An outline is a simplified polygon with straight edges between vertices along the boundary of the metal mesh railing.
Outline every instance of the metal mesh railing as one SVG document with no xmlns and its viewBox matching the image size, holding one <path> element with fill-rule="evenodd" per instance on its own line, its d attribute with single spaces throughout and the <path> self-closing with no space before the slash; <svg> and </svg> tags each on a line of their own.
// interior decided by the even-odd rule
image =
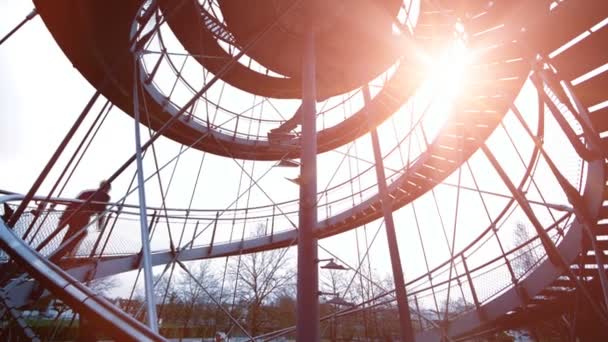
<svg viewBox="0 0 608 342">
<path fill-rule="evenodd" d="M 35 218 L 36 214 L 30 210 L 22 215 L 13 228 L 14 232 L 33 248 L 39 248 L 42 243 L 57 230 L 61 216 L 64 212 L 61 210 L 45 210 L 40 213 L 38 219 Z M 127 238 L 126 234 L 114 233 L 109 235 L 109 229 L 103 233 L 102 240 L 109 240 L 103 255 L 128 255 L 137 253 L 142 248 L 139 239 Z M 75 257 L 88 257 L 91 253 L 101 232 L 94 227 L 96 223 L 90 222 L 87 228 L 87 234 L 78 247 L 74 254 Z M 39 252 L 44 256 L 48 256 L 59 247 L 66 233 L 68 228 L 64 227 L 61 231 L 48 242 Z M 0 262 L 4 262 L 8 261 L 8 256 L 2 251 L 0 251 Z M 98 244 L 97 251 L 101 251 L 101 245 Z"/>
</svg>

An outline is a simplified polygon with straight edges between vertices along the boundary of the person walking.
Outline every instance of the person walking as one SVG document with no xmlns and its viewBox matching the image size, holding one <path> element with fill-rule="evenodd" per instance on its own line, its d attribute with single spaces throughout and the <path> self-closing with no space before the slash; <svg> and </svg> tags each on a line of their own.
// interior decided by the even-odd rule
<svg viewBox="0 0 608 342">
<path fill-rule="evenodd" d="M 77 236 L 58 252 L 53 258 L 57 260 L 67 254 L 74 256 L 77 251 L 80 244 L 87 234 L 85 227 L 90 221 L 91 217 L 95 215 L 99 217 L 97 223 L 98 229 L 101 230 L 105 223 L 105 218 L 103 214 L 110 199 L 109 193 L 111 189 L 110 183 L 104 180 L 100 184 L 98 189 L 92 190 L 85 190 L 78 195 L 76 199 L 87 202 L 84 206 L 82 202 L 74 202 L 69 204 L 61 216 L 59 221 L 58 230 L 60 230 L 67 226 L 68 228 L 66 233 L 63 237 L 60 246 L 69 240 L 74 236 Z"/>
</svg>

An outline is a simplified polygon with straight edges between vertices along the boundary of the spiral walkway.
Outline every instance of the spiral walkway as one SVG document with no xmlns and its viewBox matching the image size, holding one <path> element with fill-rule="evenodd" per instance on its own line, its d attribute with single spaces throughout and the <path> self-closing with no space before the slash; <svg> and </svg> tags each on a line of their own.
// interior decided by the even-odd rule
<svg viewBox="0 0 608 342">
<path fill-rule="evenodd" d="M 567 333 L 592 338 L 603 336 L 608 318 L 608 280 L 603 270 L 608 234 L 607 136 L 608 76 L 608 4 L 598 1 L 421 1 L 414 20 L 409 1 L 355 2 L 348 9 L 340 2 L 326 8 L 316 23 L 316 98 L 320 109 L 316 114 L 317 159 L 336 151 L 345 155 L 325 188 L 317 192 L 315 207 L 318 217 L 311 234 L 323 243 L 386 219 L 388 211 L 408 222 L 403 213 L 412 209 L 426 267 L 414 277 L 404 270 L 410 319 L 417 341 L 464 340 L 509 329 L 524 328 L 547 316 L 574 315 L 582 304 L 597 324 L 586 330 L 574 327 Z M 183 262 L 235 258 L 298 245 L 301 201 L 293 197 L 282 200 L 271 198 L 255 178 L 254 166 L 271 164 L 297 166 L 305 159 L 304 112 L 301 60 L 305 53 L 300 33 L 300 1 L 261 1 L 255 5 L 245 1 L 49 1 L 35 0 L 36 10 L 71 63 L 98 91 L 90 106 L 101 96 L 110 103 L 151 129 L 150 141 L 140 146 L 146 151 L 160 135 L 202 154 L 199 173 L 206 155 L 235 160 L 241 176 L 233 205 L 192 207 L 195 189 L 188 205 L 170 207 L 159 175 L 161 206 L 134 205 L 125 200 L 133 190 L 107 207 L 113 223 L 86 240 L 75 255 L 57 258 L 61 236 L 56 229 L 62 206 L 75 201 L 59 195 L 10 194 L 0 197 L 0 201 L 23 213 L 0 223 L 0 248 L 3 273 L 0 312 L 15 330 L 30 340 L 38 337 L 21 313 L 39 306 L 51 294 L 87 320 L 97 322 L 117 339 L 162 340 L 157 327 L 139 313 L 129 315 L 83 285 L 97 279 L 156 266 L 164 267 L 163 275 L 177 266 L 190 273 Z M 434 201 L 449 252 L 429 264 L 419 223 L 420 207 L 431 197 Z M 453 41 L 466 47 L 458 93 L 447 95 L 434 83 L 429 83 L 442 56 L 454 57 Z M 367 135 L 392 124 L 395 131 L 394 147 L 382 141 L 385 175 L 376 181 L 371 152 L 352 152 Z M 473 233 L 457 232 L 458 222 L 460 191 L 471 190 L 479 197 L 478 211 L 487 213 L 489 225 L 476 221 Z M 384 301 L 395 302 L 395 289 L 385 289 L 370 279 L 379 292 L 320 320 L 324 322 L 367 312 Z M 153 232 L 164 218 L 168 235 L 133 245 L 113 227 L 129 226 L 136 217 Z M 221 297 L 213 301 L 246 338 L 268 340 L 293 333 L 295 327 L 254 335 L 223 307 Z M 517 216 L 526 220 L 534 234 L 512 246 L 504 228 Z M 434 104 L 433 94 L 453 99 L 441 120 L 416 103 Z M 491 191 L 483 191 L 484 172 L 501 183 L 503 202 L 485 202 Z M 436 194 L 448 185 L 457 189 L 455 208 L 438 206 Z M 514 171 L 500 142 L 509 142 L 521 171 Z M 142 156 L 137 153 L 109 178 L 115 180 Z M 398 227 L 402 247 L 414 233 L 413 227 Z M 455 215 L 451 245 L 444 226 L 447 215 Z M 464 302 L 463 307 L 450 313 L 450 295 Z M 358 265 L 348 266 L 362 277 L 363 259 L 357 258 Z M 338 174 L 343 161 L 348 160 L 348 175 Z M 409 126 L 394 124 L 400 114 L 409 121 Z M 265 222 L 264 232 L 245 227 Z M 245 174 L 251 185 L 243 192 L 241 184 Z M 238 100 L 222 100 L 224 90 Z M 306 182 L 296 177 L 294 187 L 304 187 Z M 154 151 L 156 174 L 175 159 L 160 168 Z M 535 103 L 522 105 L 521 97 L 534 99 Z M 248 100 L 255 104 L 250 108 L 239 107 Z M 372 29 L 361 29 L 361 22 L 369 22 Z M 468 237 L 456 244 L 457 234 Z M 334 108 L 344 109 L 339 119 Z M 410 157 L 411 144 L 418 147 Z M 200 80 L 194 70 L 203 70 Z M 246 205 L 239 202 L 248 193 Z M 146 293 L 148 303 L 156 300 Z"/>
</svg>

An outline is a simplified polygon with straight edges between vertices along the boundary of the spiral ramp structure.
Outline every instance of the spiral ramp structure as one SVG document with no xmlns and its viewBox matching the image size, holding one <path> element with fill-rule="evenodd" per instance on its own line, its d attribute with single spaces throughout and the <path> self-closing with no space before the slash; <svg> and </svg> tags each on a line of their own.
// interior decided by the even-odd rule
<svg viewBox="0 0 608 342">
<path fill-rule="evenodd" d="M 410 133 L 401 133 L 395 149 L 414 141 L 413 131 L 424 135 L 417 155 L 380 180 L 343 194 L 349 183 L 365 181 L 374 171 L 373 165 L 318 193 L 317 220 L 311 232 L 317 240 L 330 239 L 412 207 L 458 174 L 458 178 L 471 161 L 483 155 L 487 172 L 494 172 L 509 194 L 479 231 L 446 258 L 413 277 L 405 271 L 408 304 L 416 341 L 465 340 L 502 330 L 525 327 L 548 316 L 570 313 L 582 302 L 597 324 L 587 337 L 601 337 L 608 321 L 608 284 L 604 270 L 608 218 L 606 182 L 607 80 L 608 6 L 601 1 L 420 1 L 414 21 L 409 18 L 412 6 L 393 0 L 380 4 L 337 2 L 332 6 L 312 2 L 324 11 L 316 22 L 316 101 L 350 109 L 343 119 L 331 121 L 336 112 L 320 110 L 317 114 L 316 153 L 320 155 L 344 147 L 391 120 L 407 104 L 437 90 L 426 83 L 436 65 L 427 61 L 449 52 L 455 39 L 469 51 L 459 84 L 463 91 L 455 95 L 448 114 L 429 139 L 424 131 L 435 118 L 414 106 Z M 311 9 L 297 1 L 260 1 L 256 6 L 244 1 L 53 1 L 35 0 L 37 12 L 71 63 L 108 101 L 161 136 L 201 152 L 237 160 L 295 164 L 305 155 L 304 119 L 303 78 L 302 13 Z M 161 214 L 185 225 L 174 234 L 192 234 L 191 242 L 150 246 L 120 247 L 120 238 L 110 230 L 81 247 L 77 255 L 58 257 L 59 243 L 56 227 L 60 213 L 53 207 L 74 201 L 56 196 L 31 195 L 8 194 L 0 199 L 18 211 L 16 217 L 0 223 L 0 246 L 3 252 L 2 312 L 8 323 L 5 336 L 30 339 L 53 339 L 32 328 L 23 314 L 33 303 L 51 295 L 116 339 L 163 340 L 157 330 L 98 296 L 83 284 L 95 279 L 141 269 L 148 254 L 150 266 L 164 266 L 183 262 L 260 253 L 299 244 L 298 199 L 233 209 L 153 208 L 114 202 L 107 210 L 118 218 L 121 209 L 146 218 L 151 227 Z M 216 82 L 236 94 L 297 103 L 278 115 L 246 115 L 210 94 Z M 521 159 L 525 171 L 511 174 L 492 141 L 500 130 L 515 146 L 526 139 L 528 151 Z M 534 235 L 510 249 L 499 231 L 513 211 L 521 212 L 533 228 Z M 532 194 L 544 177 L 554 179 L 564 200 L 560 205 L 543 203 L 552 219 L 540 215 Z M 272 222 L 271 229 L 253 236 L 220 240 L 221 228 L 253 220 Z M 455 312 L 419 308 L 447 293 L 448 305 L 451 291 L 460 295 L 465 308 Z M 564 149 L 572 152 L 580 167 L 574 180 L 566 174 L 559 147 L 550 144 L 552 131 L 557 131 Z M 516 99 L 527 91 L 535 101 L 523 116 Z M 369 300 L 338 313 L 342 317 L 369 309 Z M 190 79 L 186 64 L 205 70 L 203 80 Z M 286 330 L 247 337 L 271 340 L 294 330 Z M 210 107 L 224 114 L 228 125 L 210 118 Z M 188 232 L 185 227 L 196 214 L 200 220 Z M 203 222 L 205 238 L 196 239 L 199 222 Z M 488 278 L 507 278 L 489 289 Z M 498 253 L 485 252 L 493 238 Z M 189 96 L 178 97 L 175 83 Z M 173 88 L 164 86 L 168 77 L 175 81 Z M 486 206 L 472 170 L 473 183 Z M 516 122 L 520 130 L 508 128 L 508 121 Z M 515 267 L 532 254 L 525 267 Z M 393 299 L 393 290 L 381 295 Z M 232 218 L 221 221 L 227 211 Z M 382 194 L 379 183 L 387 185 Z"/>
</svg>

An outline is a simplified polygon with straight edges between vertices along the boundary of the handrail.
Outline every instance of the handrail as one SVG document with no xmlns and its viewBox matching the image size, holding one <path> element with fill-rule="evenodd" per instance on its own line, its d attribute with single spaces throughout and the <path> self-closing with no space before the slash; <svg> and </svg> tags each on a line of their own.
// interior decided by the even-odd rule
<svg viewBox="0 0 608 342">
<path fill-rule="evenodd" d="M 74 310 L 95 321 L 96 325 L 103 327 L 117 338 L 132 341 L 166 341 L 163 337 L 154 333 L 140 322 L 123 312 L 103 297 L 96 294 L 66 272 L 34 251 L 19 238 L 4 223 L 0 221 L 0 248 L 12 257 L 10 258 L 22 267 L 36 280 L 57 297 L 69 305 Z"/>
</svg>

